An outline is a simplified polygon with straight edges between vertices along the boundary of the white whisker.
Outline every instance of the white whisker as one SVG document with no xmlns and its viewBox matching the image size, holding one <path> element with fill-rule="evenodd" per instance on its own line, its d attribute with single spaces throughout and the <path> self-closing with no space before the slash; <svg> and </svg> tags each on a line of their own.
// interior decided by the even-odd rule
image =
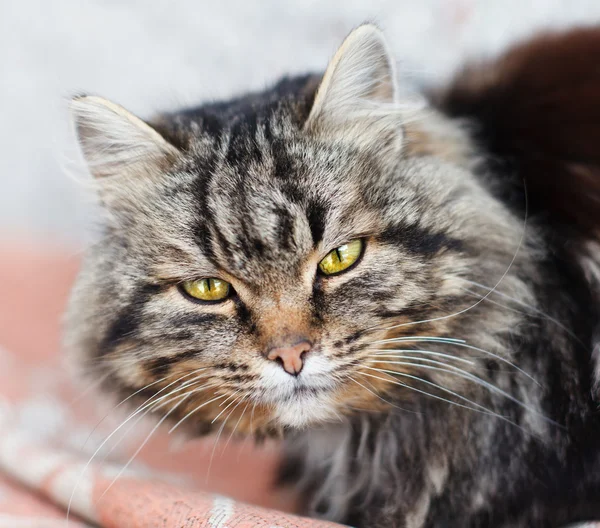
<svg viewBox="0 0 600 528">
<path fill-rule="evenodd" d="M 446 369 L 429 365 L 421 365 L 417 363 L 403 362 L 391 362 L 389 363 L 403 364 L 407 366 L 417 366 L 420 368 L 453 374 L 459 377 L 473 382 L 487 389 L 491 392 L 501 395 L 515 403 L 529 412 L 556 426 L 561 427 L 561 425 L 532 407 L 524 403 L 510 394 L 475 375 L 460 368 L 440 362 Z M 383 369 L 373 369 L 390 374 L 392 373 L 407 377 L 414 377 L 414 376 L 403 372 Z M 432 384 L 443 390 L 453 393 L 450 389 L 416 377 L 415 378 L 423 382 Z"/>
<path fill-rule="evenodd" d="M 215 386 L 216 382 L 208 382 L 200 387 L 192 390 L 186 391 L 184 393 L 173 396 L 174 393 L 182 389 L 180 388 L 171 391 L 161 399 L 154 402 L 154 405 L 149 406 L 144 411 L 129 427 L 123 434 L 121 438 L 111 447 L 103 457 L 102 460 L 105 460 L 114 450 L 127 435 L 132 430 L 136 427 L 138 423 L 150 413 L 154 413 L 165 406 L 170 404 L 179 399 L 188 397 L 198 392 L 205 391 Z M 186 388 L 192 387 L 195 383 L 188 382 L 189 384 Z"/>
<path fill-rule="evenodd" d="M 490 410 L 485 407 L 470 400 L 450 390 L 416 376 L 406 374 L 399 371 L 391 371 L 369 367 L 364 367 L 370 370 L 386 374 L 391 373 L 397 375 L 401 375 L 425 383 L 450 394 L 475 406 L 473 407 L 456 402 L 422 390 L 397 380 L 384 378 L 367 373 L 361 372 L 358 374 L 371 377 L 410 389 L 420 393 L 460 407 L 487 414 L 504 418 L 506 418 Z"/>
<path fill-rule="evenodd" d="M 380 340 L 373 341 L 372 343 L 385 343 L 393 339 L 394 342 L 399 341 L 412 341 L 417 340 L 439 342 L 450 343 L 466 343 L 465 339 L 460 339 L 444 337 L 432 336 L 422 336 L 418 335 L 416 336 L 405 336 L 393 338 L 389 338 Z"/>
<path fill-rule="evenodd" d="M 250 404 L 250 401 L 248 401 L 241 414 L 232 431 L 223 449 L 226 450 L 233 436 L 243 417 L 247 409 Z M 240 404 L 243 400 L 244 402 L 245 397 L 240 401 Z"/>
<path fill-rule="evenodd" d="M 490 292 L 514 302 L 519 305 L 532 311 L 539 317 L 544 318 L 552 322 L 567 333 L 582 345 L 587 348 L 577 335 L 576 335 L 568 328 L 559 321 L 549 315 L 536 307 L 524 302 L 496 289 L 492 290 L 488 287 L 477 282 L 466 279 L 464 277 L 460 277 L 460 279 L 470 284 L 484 289 Z M 501 305 L 500 306 L 517 311 L 513 308 Z M 465 290 L 475 295 L 480 295 L 469 290 Z M 494 301 L 489 301 L 498 304 L 500 304 Z"/>
<path fill-rule="evenodd" d="M 462 358 L 449 354 L 438 352 L 425 350 L 403 349 L 374 349 L 375 355 L 379 357 L 402 357 L 408 359 L 417 359 L 421 361 L 430 361 L 424 358 L 407 357 L 405 353 L 411 354 L 413 353 L 417 354 L 428 355 L 450 359 L 471 365 L 475 365 L 475 362 L 467 359 Z"/>
<path fill-rule="evenodd" d="M 76 396 L 67 404 L 70 408 L 73 406 L 84 398 L 88 394 L 100 385 L 109 377 L 111 372 L 106 373 L 97 380 L 93 382 Z"/>
<path fill-rule="evenodd" d="M 440 338 L 440 343 L 461 347 L 480 352 L 496 359 L 512 367 L 531 380 L 539 386 L 542 386 L 534 377 L 507 359 L 490 351 L 462 342 L 455 342 L 457 341 L 449 342 L 445 341 L 444 338 Z M 398 338 L 389 338 L 391 339 L 379 341 L 378 343 L 394 343 Z M 407 339 L 401 339 L 405 342 L 410 341 L 420 341 L 419 337 Z"/>
<path fill-rule="evenodd" d="M 232 404 L 239 400 L 239 402 L 230 412 L 226 417 L 221 426 L 218 432 L 214 442 L 212 451 L 207 470 L 206 481 L 208 482 L 211 473 L 212 465 L 218 442 L 223 431 L 229 418 L 233 413 L 240 403 L 244 402 L 245 396 L 242 396 L 233 400 L 224 410 L 225 410 Z M 223 413 L 221 412 L 219 416 Z M 214 421 L 210 423 L 214 423 Z"/>
<path fill-rule="evenodd" d="M 94 433 L 97 429 L 111 413 L 117 409 L 129 400 L 137 395 L 141 392 L 147 389 L 156 384 L 166 380 L 166 378 L 162 378 L 144 386 L 128 396 L 122 400 L 105 414 L 97 424 L 95 425 L 86 438 L 80 449 L 83 450 Z"/>
<path fill-rule="evenodd" d="M 372 390 L 362 384 L 352 377 L 350 376 L 347 378 L 349 379 L 360 386 L 379 399 L 385 403 L 395 408 L 408 412 L 415 413 L 415 411 L 403 408 L 394 404 L 394 403 L 390 402 Z M 362 408 L 357 410 L 362 411 Z"/>
<path fill-rule="evenodd" d="M 87 470 L 94 459 L 110 439 L 133 418 L 149 406 L 153 405 L 165 397 L 162 397 L 152 403 L 152 400 L 159 394 L 174 384 L 192 375 L 197 374 L 197 371 L 193 371 L 172 382 L 156 393 L 142 404 L 133 412 L 116 428 L 110 433 L 95 451 L 83 468 L 78 477 L 69 499 L 66 516 L 66 522 L 69 523 L 70 512 L 74 495 L 79 485 L 84 474 Z"/>
<path fill-rule="evenodd" d="M 492 416 L 502 420 L 520 429 L 528 434 L 532 434 L 521 426 L 512 421 L 508 418 L 504 416 L 494 412 L 451 391 L 426 380 L 414 376 L 406 375 L 400 372 L 392 371 L 391 372 L 413 378 L 419 381 L 430 384 L 437 388 L 450 393 L 474 405 L 479 408 L 471 407 L 422 390 L 402 382 L 395 380 L 391 380 L 370 374 L 366 373 L 359 373 L 362 375 L 371 377 L 402 386 L 406 388 L 436 399 L 447 402 L 447 403 L 479 413 Z M 373 369 L 371 370 L 379 371 L 379 369 Z"/>
<path fill-rule="evenodd" d="M 465 379 L 469 380 L 487 389 L 491 392 L 501 395 L 517 404 L 532 413 L 555 425 L 560 425 L 535 409 L 522 402 L 510 394 L 481 378 L 465 370 L 443 362 L 432 360 L 428 361 L 448 368 L 441 368 L 431 365 L 425 365 L 413 362 L 397 361 L 385 361 L 385 363 L 409 366 L 417 366 L 420 368 L 453 374 Z M 381 363 L 381 360 L 368 360 L 374 363 Z"/>
<path fill-rule="evenodd" d="M 179 402 L 166 413 L 153 428 L 142 443 L 130 458 L 127 463 L 123 466 L 102 494 L 98 499 L 98 501 L 101 500 L 131 464 L 133 461 L 145 446 L 156 431 L 169 416 L 191 395 L 187 394 L 184 399 Z"/>
<path fill-rule="evenodd" d="M 237 398 L 234 398 L 216 417 L 212 420 L 211 424 L 215 424 L 214 423 L 231 405 L 237 401 Z M 242 390 L 238 388 L 238 390 L 232 393 L 225 401 L 225 402 L 237 394 Z M 221 402 L 219 406 L 223 405 L 224 402 Z"/>
<path fill-rule="evenodd" d="M 253 405 L 250 417 L 250 431 L 251 435 L 254 435 L 253 420 L 254 415 L 256 407 L 258 403 L 258 401 L 256 400 Z"/>
<path fill-rule="evenodd" d="M 196 412 L 207 405 L 221 398 L 225 397 L 224 393 L 223 395 L 218 396 L 204 403 L 193 409 L 189 412 L 172 427 L 171 428 L 168 433 L 170 434 L 178 427 L 189 417 Z"/>
<path fill-rule="evenodd" d="M 527 312 L 507 305 L 488 298 L 484 300 L 489 303 L 500 307 L 518 314 L 527 316 L 532 317 L 536 317 L 536 315 Z M 467 288 L 459 288 L 464 292 L 469 294 L 474 297 L 478 298 L 482 298 L 482 295 Z"/>
<path fill-rule="evenodd" d="M 446 315 L 418 321 L 412 321 L 398 324 L 383 328 L 381 328 L 381 325 L 377 325 L 368 329 L 369 330 L 373 328 L 380 328 L 383 330 L 389 330 L 397 328 L 419 324 L 423 324 L 438 321 L 445 320 L 459 316 L 475 308 L 494 292 L 508 274 L 514 263 L 525 239 L 528 215 L 528 197 L 527 193 L 526 182 L 523 180 L 525 201 L 525 209 L 522 233 L 521 234 L 516 250 L 511 260 L 506 269 L 493 288 L 483 297 L 470 306 L 454 313 Z"/>
</svg>

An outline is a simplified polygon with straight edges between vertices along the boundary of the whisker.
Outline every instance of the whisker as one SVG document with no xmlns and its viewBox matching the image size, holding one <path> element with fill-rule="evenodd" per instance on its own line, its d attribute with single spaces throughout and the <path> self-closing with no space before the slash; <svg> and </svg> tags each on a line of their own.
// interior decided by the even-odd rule
<svg viewBox="0 0 600 528">
<path fill-rule="evenodd" d="M 173 392 L 169 392 L 165 397 L 165 400 L 161 399 L 153 402 L 145 402 L 147 403 L 141 411 L 143 411 L 137 417 L 122 434 L 104 454 L 100 460 L 100 462 L 104 462 L 110 455 L 121 443 L 124 439 L 147 415 L 160 409 L 166 405 L 183 396 L 179 395 L 169 399 Z"/>
<path fill-rule="evenodd" d="M 461 347 L 465 348 L 483 353 L 500 361 L 512 367 L 541 387 L 541 384 L 531 375 L 507 359 L 490 351 L 462 342 L 446 342 L 442 337 L 439 342 L 440 343 Z M 396 342 L 396 338 L 391 338 L 387 340 L 380 341 L 377 343 L 389 343 Z M 419 341 L 421 340 L 417 337 L 409 339 L 402 339 L 402 341 Z"/>
<path fill-rule="evenodd" d="M 433 398 L 438 399 L 447 403 L 476 412 L 492 416 L 502 420 L 520 429 L 527 434 L 531 434 L 534 436 L 538 436 L 528 431 L 508 418 L 504 416 L 494 412 L 451 391 L 421 378 L 410 376 L 422 382 L 427 383 L 452 394 L 480 408 L 474 408 L 439 396 L 398 381 L 396 380 L 391 380 L 370 374 L 366 373 L 358 373 L 364 376 L 368 376 L 395 384 L 420 393 Z M 404 374 L 399 372 L 397 373 L 402 375 Z M 372 369 L 377 371 L 380 369 Z"/>
<path fill-rule="evenodd" d="M 364 367 L 370 370 L 385 374 L 392 373 L 396 375 L 401 375 L 425 383 L 450 394 L 475 406 L 473 407 L 456 402 L 422 390 L 394 379 L 382 378 L 382 377 L 363 372 L 358 373 L 364 376 L 367 376 L 401 386 L 420 393 L 448 403 L 460 407 L 468 409 L 485 414 L 506 418 L 497 414 L 497 413 L 450 390 L 416 376 L 409 375 L 398 371 L 391 371 L 369 367 Z"/>
<path fill-rule="evenodd" d="M 127 435 L 132 430 L 136 427 L 138 423 L 150 413 L 154 413 L 165 406 L 177 400 L 177 399 L 186 398 L 198 392 L 205 391 L 215 386 L 216 382 L 209 382 L 200 387 L 175 396 L 172 395 L 182 389 L 173 390 L 166 395 L 164 401 L 157 401 L 146 409 L 144 411 L 129 427 L 123 434 L 121 438 L 109 449 L 102 459 L 105 460 L 114 450 Z M 190 383 L 187 388 L 192 386 L 196 383 Z"/>
<path fill-rule="evenodd" d="M 153 428 L 142 443 L 124 466 L 120 470 L 102 494 L 97 500 L 97 501 L 101 500 L 131 464 L 133 461 L 145 446 L 156 431 L 169 416 L 191 395 L 188 394 L 179 402 L 166 413 Z"/>
<path fill-rule="evenodd" d="M 233 400 L 224 410 L 239 399 L 239 403 L 230 411 L 223 422 L 218 432 L 214 442 L 212 451 L 207 470 L 206 482 L 208 482 L 211 473 L 212 465 L 218 442 L 223 431 L 229 418 L 233 413 L 240 403 L 244 401 L 245 397 L 243 394 L 241 397 Z M 214 423 L 214 421 L 210 423 Z M 221 413 L 220 412 L 219 417 Z"/>
<path fill-rule="evenodd" d="M 226 396 L 227 395 L 223 394 L 212 399 L 204 403 L 193 409 L 189 412 L 172 427 L 168 432 L 170 434 L 178 427 L 189 417 L 202 408 L 211 403 L 217 400 Z"/>
<path fill-rule="evenodd" d="M 253 420 L 254 415 L 256 407 L 258 403 L 258 401 L 256 400 L 253 405 L 250 417 L 250 431 L 251 435 L 254 435 Z"/>
<path fill-rule="evenodd" d="M 241 457 L 243 452 L 245 452 L 249 441 L 252 437 L 253 436 L 252 421 L 252 414 L 250 417 L 250 434 L 244 434 L 244 438 L 241 447 L 238 451 L 238 454 L 236 458 L 236 462 L 239 463 Z M 245 408 L 242 414 L 242 416 L 245 412 L 250 403 L 249 401 L 248 404 Z M 253 407 L 253 409 L 256 404 L 256 402 L 255 402 Z"/>
<path fill-rule="evenodd" d="M 247 409 L 250 404 L 250 401 L 248 401 L 241 414 L 232 431 L 223 449 L 226 450 L 235 432 L 235 431 L 239 425 Z M 243 400 L 244 402 L 245 397 L 240 401 L 240 404 Z"/>
<path fill-rule="evenodd" d="M 579 337 L 559 321 L 536 307 L 524 302 L 498 290 L 492 290 L 488 287 L 477 282 L 466 279 L 464 277 L 460 277 L 460 279 L 468 283 L 486 290 L 490 292 L 512 301 L 521 306 L 533 311 L 538 316 L 546 319 L 552 322 L 571 336 L 587 349 L 587 347 Z M 499 306 L 514 310 L 514 308 L 502 305 Z M 464 290 L 475 295 L 480 295 L 468 290 Z M 493 302 L 498 305 L 499 303 L 490 300 L 490 302 Z"/>
<path fill-rule="evenodd" d="M 100 385 L 110 376 L 110 372 L 106 373 L 97 380 L 93 382 L 82 391 L 69 402 L 67 406 L 71 407 L 80 401 L 88 394 Z"/>
<path fill-rule="evenodd" d="M 212 421 L 211 424 L 213 424 L 230 406 L 237 401 L 237 398 L 234 398 Z M 225 402 L 237 394 L 242 390 L 238 388 L 238 390 L 231 394 L 225 401 Z M 224 402 L 221 402 L 219 406 L 223 405 Z"/>
<path fill-rule="evenodd" d="M 167 378 L 165 377 L 150 383 L 139 389 L 122 400 L 108 411 L 101 419 L 93 428 L 80 448 L 80 450 L 83 450 L 94 433 L 97 429 L 108 417 L 113 412 L 129 400 L 137 395 L 141 392 L 147 389 L 156 384 L 166 380 Z"/>
<path fill-rule="evenodd" d="M 394 404 L 394 403 L 390 402 L 384 398 L 380 395 L 376 393 L 372 390 L 362 384 L 352 377 L 348 375 L 348 379 L 349 379 L 360 386 L 367 391 L 378 398 L 385 403 L 395 408 L 408 412 L 415 413 L 416 415 L 416 411 L 411 410 L 403 408 Z M 357 410 L 362 411 L 362 408 Z"/>
<path fill-rule="evenodd" d="M 456 375 L 464 379 L 470 380 L 494 393 L 499 394 L 517 404 L 528 411 L 555 425 L 560 425 L 535 409 L 522 402 L 510 394 L 481 378 L 469 372 L 452 365 L 447 364 L 443 362 L 432 360 L 428 361 L 448 368 L 441 368 L 430 365 L 424 365 L 412 362 L 396 361 L 386 361 L 386 363 L 409 366 L 417 366 L 420 368 L 448 373 Z M 370 360 L 368 362 L 381 363 L 381 360 Z"/>
<path fill-rule="evenodd" d="M 518 314 L 523 315 L 530 317 L 537 317 L 537 315 L 529 313 L 523 310 L 518 309 L 488 298 L 484 300 L 489 303 Z M 482 298 L 482 295 L 467 288 L 459 288 L 463 291 L 469 294 L 474 297 L 478 298 Z"/>
<path fill-rule="evenodd" d="M 521 402 L 509 394 L 483 380 L 464 371 L 469 377 L 463 376 L 456 372 L 448 371 L 435 367 L 422 365 L 421 368 L 425 368 L 435 370 L 451 373 L 475 382 L 477 380 L 483 383 L 489 390 L 496 391 L 514 402 L 529 411 L 546 421 L 558 427 L 563 428 L 563 426 L 534 409 Z M 384 369 L 374 369 L 371 367 L 364 367 L 369 369 L 387 373 L 400 375 L 406 377 L 415 379 L 434 386 L 479 407 L 483 407 L 445 387 L 423 379 L 400 371 L 392 371 Z M 487 411 L 492 413 L 516 426 L 521 427 L 516 424 L 505 417 L 487 409 Z M 447 366 L 458 370 L 462 370 L 451 366 Z"/>
<path fill-rule="evenodd" d="M 526 184 L 525 180 L 523 180 L 525 203 L 525 209 L 522 233 L 521 234 L 517 248 L 511 260 L 503 274 L 492 289 L 486 293 L 486 295 L 470 306 L 457 312 L 450 314 L 419 321 L 412 321 L 398 324 L 383 328 L 383 330 L 389 330 L 397 328 L 419 324 L 423 324 L 437 321 L 446 320 L 463 314 L 471 310 L 480 304 L 495 291 L 507 275 L 514 264 L 525 238 L 528 216 L 528 198 Z M 370 328 L 381 328 L 381 325 L 376 325 Z"/>
<path fill-rule="evenodd" d="M 111 432 L 94 452 L 88 461 L 84 466 L 78 477 L 69 499 L 66 516 L 66 522 L 69 523 L 70 512 L 74 495 L 79 485 L 84 474 L 87 470 L 94 459 L 106 444 L 120 429 L 134 417 L 145 409 L 149 405 L 153 405 L 157 402 L 151 402 L 156 396 L 174 384 L 198 372 L 193 371 L 185 375 L 170 383 L 162 389 L 160 390 L 142 404 L 133 412 L 116 428 Z M 162 397 L 155 401 L 159 401 Z"/>
<path fill-rule="evenodd" d="M 442 357 L 471 365 L 475 365 L 475 362 L 467 359 L 462 358 L 449 354 L 438 352 L 425 350 L 403 349 L 374 349 L 375 355 L 379 357 L 403 357 L 407 359 L 416 359 L 422 361 L 431 361 L 424 358 L 407 357 L 404 353 L 412 353 L 435 356 L 436 357 Z"/>
<path fill-rule="evenodd" d="M 391 339 L 398 341 L 410 341 L 418 339 L 418 340 L 427 341 L 450 343 L 466 343 L 466 340 L 462 339 L 444 337 L 434 336 L 423 336 L 418 335 L 414 336 L 405 336 L 385 339 L 373 341 L 372 343 L 383 343 L 387 342 Z"/>
</svg>

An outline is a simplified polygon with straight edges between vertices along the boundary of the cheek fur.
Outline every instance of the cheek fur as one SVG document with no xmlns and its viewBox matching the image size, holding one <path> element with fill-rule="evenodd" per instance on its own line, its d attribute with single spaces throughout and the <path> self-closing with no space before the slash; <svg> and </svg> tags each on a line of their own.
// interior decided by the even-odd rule
<svg viewBox="0 0 600 528">
<path fill-rule="evenodd" d="M 371 350 L 377 337 L 383 337 L 378 327 L 411 320 L 420 315 L 418 310 L 406 310 L 415 303 L 415 291 L 425 292 L 418 285 L 423 282 L 422 269 L 407 258 L 404 265 L 393 270 L 388 263 L 400 260 L 398 250 L 379 245 L 380 253 L 372 250 L 357 269 L 342 279 L 337 278 L 321 288 L 320 301 L 312 307 L 318 315 L 310 324 L 315 326 L 318 347 L 307 357 L 300 380 L 293 380 L 278 364 L 265 360 L 257 333 L 261 314 L 238 302 L 227 315 L 203 312 L 198 306 L 181 303 L 182 299 L 163 295 L 149 300 L 145 309 L 140 312 L 139 331 L 122 335 L 113 329 L 117 346 L 104 357 L 112 363 L 114 389 L 124 394 L 142 389 L 147 404 L 156 401 L 158 405 L 149 407 L 158 418 L 169 412 L 169 422 L 197 433 L 211 432 L 215 427 L 234 428 L 241 433 L 270 434 L 282 427 L 301 427 L 334 420 L 361 410 L 381 410 L 389 405 L 388 397 L 398 386 L 390 382 L 395 376 L 370 370 L 376 368 L 414 373 L 412 369 L 374 361 Z M 408 333 L 399 329 L 385 334 L 388 339 L 413 333 L 408 326 Z M 418 328 L 423 335 L 434 330 L 425 325 Z"/>
</svg>

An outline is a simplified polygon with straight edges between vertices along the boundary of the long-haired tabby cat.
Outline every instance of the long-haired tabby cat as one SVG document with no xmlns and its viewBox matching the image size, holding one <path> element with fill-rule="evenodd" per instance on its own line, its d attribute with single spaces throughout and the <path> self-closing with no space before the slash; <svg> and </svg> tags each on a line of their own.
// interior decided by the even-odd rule
<svg viewBox="0 0 600 528">
<path fill-rule="evenodd" d="M 91 95 L 74 99 L 72 109 L 82 150 L 96 181 L 105 216 L 102 237 L 88 252 L 69 309 L 67 340 L 70 356 L 89 376 L 104 376 L 104 388 L 178 429 L 201 435 L 222 430 L 258 437 L 282 435 L 288 454 L 280 478 L 303 492 L 304 513 L 364 528 L 553 526 L 600 517 L 600 363 L 597 355 L 600 201 L 600 31 L 588 29 L 541 37 L 515 48 L 498 61 L 468 68 L 444 89 L 427 92 L 421 108 L 404 98 L 403 79 L 378 28 L 363 24 L 348 36 L 323 74 L 284 79 L 264 92 L 162 115 L 146 123 L 112 102 Z"/>
</svg>

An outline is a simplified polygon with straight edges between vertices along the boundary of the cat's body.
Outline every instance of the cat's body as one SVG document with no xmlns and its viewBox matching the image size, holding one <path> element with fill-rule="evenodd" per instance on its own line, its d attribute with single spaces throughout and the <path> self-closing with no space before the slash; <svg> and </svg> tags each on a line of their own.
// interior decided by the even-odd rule
<svg viewBox="0 0 600 528">
<path fill-rule="evenodd" d="M 105 388 L 137 403 L 198 435 L 226 428 L 258 436 L 283 433 L 288 453 L 281 480 L 303 491 L 305 512 L 363 528 L 559 526 L 572 521 L 600 519 L 600 437 L 594 349 L 598 322 L 596 287 L 600 261 L 596 240 L 598 159 L 577 146 L 600 138 L 600 119 L 586 122 L 586 140 L 551 132 L 572 113 L 557 92 L 563 85 L 600 87 L 593 74 L 552 83 L 531 111 L 538 89 L 519 73 L 535 62 L 526 51 L 508 58 L 502 76 L 466 74 L 425 109 L 401 102 L 391 58 L 377 29 L 364 25 L 349 36 L 324 75 L 285 80 L 264 93 L 158 117 L 150 127 L 117 106 L 95 97 L 74 100 L 78 133 L 108 215 L 102 240 L 89 251 L 69 312 L 68 346 L 72 356 L 91 373 L 106 376 Z M 323 264 L 333 252 L 340 261 L 354 241 L 361 250 L 345 268 L 331 274 Z M 213 276 L 228 287 L 222 297 L 195 297 Z M 524 123 L 511 121 L 505 107 L 522 90 Z M 569 38 L 545 41 L 546 58 L 559 56 Z M 595 32 L 579 36 L 584 48 L 600 51 Z M 532 123 L 541 116 L 555 116 L 540 133 Z"/>
</svg>

